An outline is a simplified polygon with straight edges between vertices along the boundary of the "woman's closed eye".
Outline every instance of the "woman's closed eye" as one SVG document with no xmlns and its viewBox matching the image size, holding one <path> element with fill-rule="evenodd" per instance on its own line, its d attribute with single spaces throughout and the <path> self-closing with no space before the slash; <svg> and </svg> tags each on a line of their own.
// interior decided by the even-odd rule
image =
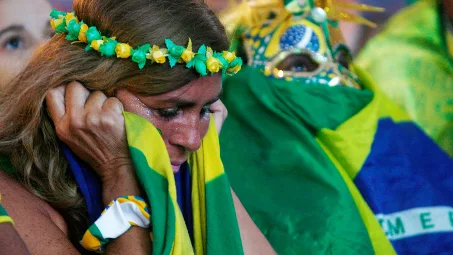
<svg viewBox="0 0 453 255">
<path fill-rule="evenodd" d="M 156 110 L 156 111 L 161 118 L 168 121 L 176 117 L 183 112 L 182 111 L 179 107 L 171 107 L 173 108 L 160 109 Z"/>
<path fill-rule="evenodd" d="M 171 107 L 173 108 L 157 109 L 156 111 L 158 115 L 162 118 L 167 121 L 169 121 L 181 114 L 183 113 L 183 110 L 181 108 L 177 107 Z M 211 108 L 211 104 L 203 106 L 203 107 L 200 112 L 200 117 L 202 118 L 209 117 L 210 113 L 214 113 L 213 112 L 210 108 Z"/>
<path fill-rule="evenodd" d="M 215 112 L 211 110 L 211 104 L 208 105 L 205 105 L 202 109 L 202 111 L 200 113 L 201 118 L 209 117 L 210 114 Z"/>
</svg>

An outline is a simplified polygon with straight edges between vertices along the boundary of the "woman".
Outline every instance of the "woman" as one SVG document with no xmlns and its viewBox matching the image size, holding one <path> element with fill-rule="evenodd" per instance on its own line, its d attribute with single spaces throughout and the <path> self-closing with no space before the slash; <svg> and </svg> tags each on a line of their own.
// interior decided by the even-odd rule
<svg viewBox="0 0 453 255">
<path fill-rule="evenodd" d="M 51 10 L 51 5 L 45 0 L 30 1 L 22 0 L 1 0 L 0 3 L 0 92 L 12 78 L 19 73 L 29 60 L 36 48 L 50 38 L 53 33 L 49 24 L 49 19 L 48 14 Z"/>
<path fill-rule="evenodd" d="M 4 174 L 0 174 L 0 184 L 4 205 L 16 223 L 16 227 L 32 254 L 78 254 L 75 247 L 88 227 L 86 205 L 69 170 L 68 162 L 60 148 L 58 137 L 94 169 L 101 179 L 103 195 L 102 199 L 105 206 L 116 197 L 142 195 L 128 151 L 124 128 L 123 109 L 144 117 L 160 130 L 175 172 L 187 160 L 189 153 L 197 150 L 208 128 L 210 111 L 216 112 L 221 123 L 226 114 L 218 100 L 222 89 L 220 75 L 203 76 L 179 63 L 170 69 L 167 65 L 151 64 L 137 67 L 137 63 L 127 59 L 101 57 L 97 52 L 83 50 L 88 45 L 67 41 L 64 35 L 58 35 L 42 48 L 23 72 L 13 81 L 6 97 L 0 106 L 2 128 L 0 132 L 0 152 L 9 157 L 15 170 L 14 179 Z M 79 0 L 74 2 L 74 11 L 78 18 L 91 26 L 96 26 L 103 35 L 115 36 L 117 40 L 135 46 L 153 43 L 165 46 L 164 39 L 168 38 L 179 44 L 185 44 L 190 37 L 195 50 L 205 43 L 218 53 L 228 48 L 224 29 L 211 11 L 203 3 L 182 0 L 168 1 L 129 0 L 120 2 L 112 0 Z M 270 246 L 251 220 L 236 197 L 235 206 L 245 254 L 274 252 Z M 114 253 L 144 254 L 150 250 L 148 231 L 140 228 L 133 228 L 107 246 L 107 254 Z"/>
</svg>

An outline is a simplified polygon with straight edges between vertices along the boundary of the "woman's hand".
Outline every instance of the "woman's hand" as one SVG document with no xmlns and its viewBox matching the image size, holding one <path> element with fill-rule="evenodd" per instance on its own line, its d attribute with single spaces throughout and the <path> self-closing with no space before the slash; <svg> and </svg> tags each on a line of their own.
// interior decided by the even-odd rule
<svg viewBox="0 0 453 255">
<path fill-rule="evenodd" d="M 214 121 L 216 125 L 217 132 L 219 135 L 223 125 L 223 124 L 228 115 L 228 113 L 227 109 L 223 103 L 219 100 L 217 101 L 211 105 L 210 109 L 213 113 Z"/>
<path fill-rule="evenodd" d="M 91 165 L 93 168 L 104 181 L 116 178 L 118 173 L 119 169 L 130 169 L 132 165 L 129 153 L 125 131 L 124 118 L 122 113 L 123 107 L 120 101 L 116 98 L 112 97 L 108 98 L 106 95 L 99 91 L 90 93 L 84 86 L 77 82 L 73 82 L 68 85 L 55 88 L 49 91 L 46 97 L 46 100 L 49 113 L 55 125 L 57 136 L 66 144 L 83 160 Z"/>
</svg>

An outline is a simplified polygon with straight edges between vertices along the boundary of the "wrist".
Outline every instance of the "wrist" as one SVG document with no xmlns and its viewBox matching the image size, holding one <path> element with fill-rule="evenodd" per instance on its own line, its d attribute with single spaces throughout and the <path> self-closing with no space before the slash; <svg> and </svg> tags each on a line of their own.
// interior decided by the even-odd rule
<svg viewBox="0 0 453 255">
<path fill-rule="evenodd" d="M 102 187 L 103 201 L 106 206 L 113 200 L 121 196 L 141 196 L 141 192 L 140 187 L 132 166 L 127 165 L 123 165 L 118 167 L 111 172 L 115 173 L 107 176 L 102 176 Z"/>
</svg>

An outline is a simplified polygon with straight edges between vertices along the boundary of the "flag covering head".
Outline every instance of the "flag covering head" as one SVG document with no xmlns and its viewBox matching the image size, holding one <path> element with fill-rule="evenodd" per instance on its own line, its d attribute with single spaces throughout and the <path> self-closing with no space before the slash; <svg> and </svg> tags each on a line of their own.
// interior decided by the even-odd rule
<svg viewBox="0 0 453 255">
<path fill-rule="evenodd" d="M 243 254 L 242 245 L 229 183 L 224 171 L 220 156 L 218 136 L 212 119 L 208 133 L 202 142 L 201 148 L 191 155 L 189 162 L 191 168 L 192 184 L 192 204 L 194 219 L 194 235 L 193 246 L 182 214 L 177 202 L 175 179 L 165 144 L 159 132 L 149 121 L 136 115 L 125 112 L 126 131 L 131 154 L 138 177 L 147 195 L 150 208 L 150 219 L 152 227 L 151 236 L 153 243 L 153 254 L 173 254 L 177 255 L 194 254 Z"/>
<path fill-rule="evenodd" d="M 239 76 L 225 80 L 223 101 L 229 110 L 229 116 L 222 129 L 221 139 L 223 160 L 232 186 L 255 222 L 279 254 L 297 254 L 301 251 L 311 254 L 437 254 L 452 250 L 453 226 L 449 217 L 453 215 L 453 199 L 446 195 L 453 192 L 451 171 L 453 164 L 449 157 L 413 123 L 401 109 L 376 89 L 359 69 L 355 68 L 367 89 L 358 90 L 345 87 L 309 86 L 300 83 L 266 78 L 262 73 L 247 66 Z"/>
</svg>

